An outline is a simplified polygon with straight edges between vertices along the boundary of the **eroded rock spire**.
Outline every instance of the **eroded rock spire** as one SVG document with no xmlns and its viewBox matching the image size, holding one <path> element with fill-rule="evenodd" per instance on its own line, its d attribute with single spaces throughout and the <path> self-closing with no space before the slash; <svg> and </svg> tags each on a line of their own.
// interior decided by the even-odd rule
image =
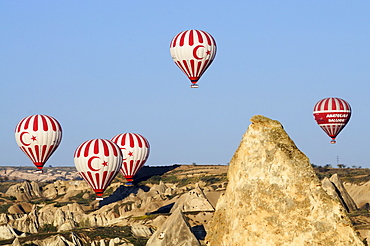
<svg viewBox="0 0 370 246">
<path fill-rule="evenodd" d="M 206 239 L 211 246 L 262 246 L 276 245 L 283 246 L 321 245 L 330 246 L 354 246 L 363 244 L 356 234 L 349 219 L 340 203 L 336 200 L 331 198 L 322 188 L 319 180 L 316 176 L 308 158 L 299 150 L 278 121 L 272 120 L 263 116 L 258 115 L 251 118 L 252 123 L 249 127 L 231 161 L 228 173 L 229 182 L 225 195 L 220 197 L 216 207 L 216 211 L 210 225 Z"/>
</svg>

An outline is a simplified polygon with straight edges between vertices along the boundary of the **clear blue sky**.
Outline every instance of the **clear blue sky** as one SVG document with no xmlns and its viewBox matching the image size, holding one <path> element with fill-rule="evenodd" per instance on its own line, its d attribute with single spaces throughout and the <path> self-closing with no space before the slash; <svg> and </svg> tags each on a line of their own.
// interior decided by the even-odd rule
<svg viewBox="0 0 370 246">
<path fill-rule="evenodd" d="M 369 140 L 370 104 L 370 1 L 142 1 L 80 1 L 0 1 L 0 80 L 1 84 L 0 131 L 1 166 L 33 165 L 17 146 L 14 136 L 14 128 L 21 119 L 32 114 L 47 114 L 57 119 L 63 127 L 63 138 L 61 144 L 46 165 L 73 165 L 73 151 L 84 141 L 95 138 L 111 139 L 116 134 L 127 132 L 141 133 L 152 144 L 147 166 L 170 165 L 177 163 L 224 164 L 229 162 L 250 122 L 252 116 L 258 114 L 280 121 L 289 135 L 314 164 L 336 166 L 338 155 L 340 163 L 370 168 Z M 209 32 L 216 40 L 218 48 L 215 60 L 200 80 L 198 89 L 192 89 L 188 80 L 173 62 L 169 53 L 169 43 L 175 34 L 188 29 L 199 29 Z M 351 104 L 353 112 L 350 122 L 337 138 L 337 144 L 331 146 L 329 137 L 317 126 L 312 114 L 314 104 L 325 97 L 341 97 Z"/>
</svg>

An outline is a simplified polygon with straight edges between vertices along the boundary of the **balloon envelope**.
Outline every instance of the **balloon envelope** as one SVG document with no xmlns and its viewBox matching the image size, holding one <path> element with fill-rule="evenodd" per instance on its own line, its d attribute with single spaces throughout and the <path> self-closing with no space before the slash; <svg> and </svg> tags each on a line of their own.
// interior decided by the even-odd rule
<svg viewBox="0 0 370 246">
<path fill-rule="evenodd" d="M 335 139 L 340 132 L 341 132 L 348 122 L 351 116 L 351 108 L 348 102 L 344 100 L 339 98 L 335 98 L 331 97 L 332 98 L 326 98 L 321 100 L 314 105 L 313 116 L 317 123 L 332 140 L 331 143 L 336 143 Z"/>
<path fill-rule="evenodd" d="M 41 170 L 46 162 L 58 147 L 61 141 L 62 137 L 62 129 L 58 121 L 51 116 L 43 115 L 31 115 L 21 120 L 17 125 L 15 129 L 15 138 L 17 143 L 20 148 L 32 161 L 37 168 Z"/>
<path fill-rule="evenodd" d="M 121 172 L 124 176 L 128 182 L 132 182 L 135 175 L 145 163 L 148 157 L 150 150 L 150 146 L 148 140 L 139 134 L 133 133 L 122 133 L 124 134 L 119 134 L 112 138 L 112 141 L 118 145 L 122 151 L 123 157 Z"/>
<path fill-rule="evenodd" d="M 102 139 L 93 139 L 85 142 L 80 145 L 76 150 L 74 154 L 74 162 L 77 170 L 81 177 L 85 179 L 90 186 L 92 187 L 98 198 L 96 199 L 101 200 L 104 190 L 108 187 L 114 178 L 119 172 L 121 166 L 122 160 L 122 155 L 121 151 L 117 145 L 110 140 Z"/>
<path fill-rule="evenodd" d="M 193 88 L 198 88 L 197 82 L 213 61 L 215 57 L 217 48 L 216 43 L 213 37 L 208 33 L 204 31 L 198 30 L 189 30 L 178 33 L 172 40 L 170 44 L 170 53 L 175 63 L 186 75 L 190 80 Z"/>
</svg>

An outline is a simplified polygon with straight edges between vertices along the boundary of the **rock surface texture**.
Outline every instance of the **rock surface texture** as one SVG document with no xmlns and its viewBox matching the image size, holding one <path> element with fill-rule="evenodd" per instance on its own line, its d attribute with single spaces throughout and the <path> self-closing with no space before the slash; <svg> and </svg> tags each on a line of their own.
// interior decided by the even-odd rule
<svg viewBox="0 0 370 246">
<path fill-rule="evenodd" d="M 214 212 L 214 208 L 205 195 L 203 191 L 198 184 L 197 184 L 195 189 L 194 189 L 189 192 L 182 195 L 179 200 L 175 203 L 170 212 L 174 212 L 178 207 L 183 212 Z"/>
<path fill-rule="evenodd" d="M 199 242 L 192 232 L 190 226 L 187 221 L 180 209 L 176 209 L 160 228 L 151 236 L 147 242 L 146 246 L 175 246 L 173 245 L 180 246 L 200 246 Z"/>
<path fill-rule="evenodd" d="M 279 122 L 258 115 L 251 118 L 252 123 L 243 137 L 241 142 L 230 163 L 228 174 L 229 182 L 225 194 L 219 198 L 214 216 L 210 224 L 206 240 L 209 246 L 251 246 L 256 245 L 273 246 L 311 246 L 315 245 L 336 246 L 352 246 L 363 245 L 354 230 L 345 210 L 338 201 L 330 197 L 323 189 L 311 166 L 309 159 L 300 151 L 289 137 Z"/>
<path fill-rule="evenodd" d="M 322 186 L 325 191 L 331 196 L 339 201 L 346 210 L 348 212 L 352 212 L 358 210 L 358 209 L 355 202 L 354 201 L 348 193 L 343 184 L 339 178 L 337 174 L 334 174 L 330 179 L 326 177 L 322 180 Z"/>
<path fill-rule="evenodd" d="M 358 209 L 356 204 L 352 198 L 348 193 L 339 177 L 337 176 L 339 175 L 335 174 L 330 177 L 330 181 L 334 184 L 340 196 L 343 201 L 343 203 L 348 212 L 350 212 L 358 210 Z"/>
</svg>

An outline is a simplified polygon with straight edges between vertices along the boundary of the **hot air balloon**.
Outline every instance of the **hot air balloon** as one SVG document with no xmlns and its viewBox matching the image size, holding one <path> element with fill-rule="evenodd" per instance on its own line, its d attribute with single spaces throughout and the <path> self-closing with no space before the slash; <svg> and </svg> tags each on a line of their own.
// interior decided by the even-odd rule
<svg viewBox="0 0 370 246">
<path fill-rule="evenodd" d="M 336 143 L 336 137 L 347 124 L 351 116 L 351 108 L 348 102 L 342 99 L 338 98 L 333 98 L 332 97 L 323 99 L 316 103 L 314 107 L 313 114 L 314 118 L 319 126 L 325 131 L 328 136 L 332 138 L 331 142 L 332 144 Z"/>
<path fill-rule="evenodd" d="M 37 173 L 42 173 L 43 166 L 60 144 L 62 136 L 62 129 L 60 125 L 57 120 L 50 116 L 44 115 L 31 115 L 21 120 L 17 125 L 15 129 L 15 138 L 17 143 L 20 148 L 31 160 L 38 169 Z"/>
<path fill-rule="evenodd" d="M 127 181 L 127 185 L 132 185 L 133 178 L 139 170 L 145 163 L 148 157 L 150 150 L 150 146 L 148 140 L 139 134 L 133 133 L 122 133 L 124 134 L 119 134 L 113 137 L 112 141 L 118 145 L 122 151 L 123 156 L 123 160 L 122 164 L 121 171 Z"/>
<path fill-rule="evenodd" d="M 96 200 L 103 200 L 102 196 L 104 191 L 110 184 L 117 174 L 118 174 L 121 167 L 122 159 L 122 154 L 120 148 L 116 144 L 109 140 L 103 139 L 93 139 L 85 142 L 80 145 L 76 150 L 74 154 L 74 162 L 77 170 L 80 175 L 93 189 L 97 196 Z"/>
<path fill-rule="evenodd" d="M 172 40 L 170 44 L 170 53 L 175 63 L 186 75 L 190 80 L 192 84 L 191 87 L 194 88 L 199 88 L 197 83 L 200 78 L 213 61 L 215 57 L 217 48 L 216 43 L 213 37 L 208 33 L 204 31 L 198 30 L 189 30 L 178 33 Z"/>
</svg>

